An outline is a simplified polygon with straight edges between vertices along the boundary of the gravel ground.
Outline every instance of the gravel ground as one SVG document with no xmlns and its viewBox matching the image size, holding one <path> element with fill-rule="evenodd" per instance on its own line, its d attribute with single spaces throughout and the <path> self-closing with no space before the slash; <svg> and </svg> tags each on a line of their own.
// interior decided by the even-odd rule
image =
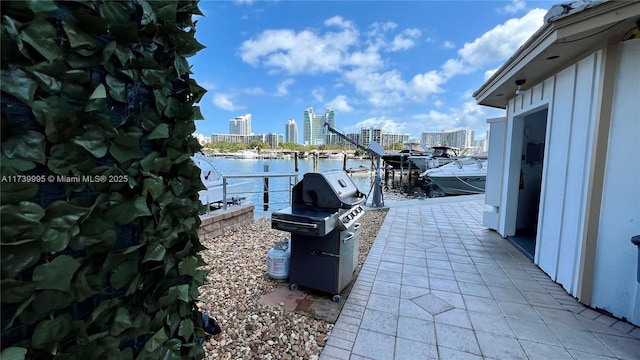
<svg viewBox="0 0 640 360">
<path fill-rule="evenodd" d="M 217 238 L 202 238 L 202 243 L 207 249 L 200 253 L 207 264 L 209 284 L 200 287 L 201 301 L 198 305 L 204 313 L 217 320 L 222 330 L 220 334 L 208 338 L 204 343 L 206 359 L 314 359 L 318 358 L 333 327 L 331 323 L 315 319 L 304 313 L 286 311 L 282 309 L 257 303 L 262 295 L 272 292 L 278 284 L 266 276 L 267 266 L 267 252 L 275 242 L 289 237 L 290 233 L 272 229 L 270 218 L 263 218 Z M 363 263 L 386 215 L 387 210 L 369 210 L 363 215 L 359 249 L 359 267 Z"/>
</svg>

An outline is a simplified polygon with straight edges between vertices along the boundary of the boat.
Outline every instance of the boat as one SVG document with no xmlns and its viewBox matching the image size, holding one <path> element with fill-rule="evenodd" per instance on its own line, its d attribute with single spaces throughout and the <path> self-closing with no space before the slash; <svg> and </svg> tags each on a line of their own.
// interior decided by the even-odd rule
<svg viewBox="0 0 640 360">
<path fill-rule="evenodd" d="M 340 160 L 344 159 L 344 154 L 340 153 L 332 153 L 327 156 L 327 159 L 332 160 Z"/>
<path fill-rule="evenodd" d="M 213 164 L 211 160 L 204 156 L 196 155 L 191 158 L 197 166 L 201 169 L 201 181 L 207 189 L 199 191 L 199 198 L 202 204 L 210 208 L 214 204 L 223 205 L 225 198 L 224 179 L 219 169 Z M 254 184 L 251 180 L 241 179 L 229 179 L 226 185 L 226 201 L 229 203 L 238 203 L 244 198 L 246 193 L 252 192 L 254 188 Z"/>
<path fill-rule="evenodd" d="M 409 169 L 409 156 L 428 156 L 430 152 L 427 152 L 421 147 L 416 148 L 404 149 L 396 153 L 386 153 L 382 156 L 382 160 L 384 160 L 385 164 L 389 166 L 394 169 Z"/>
<path fill-rule="evenodd" d="M 458 158 L 460 155 L 459 149 L 455 147 L 445 146 L 432 146 L 430 152 L 424 155 L 409 155 L 408 160 L 423 172 L 429 169 L 439 167 L 447 164 Z"/>
<path fill-rule="evenodd" d="M 257 151 L 253 150 L 241 150 L 236 152 L 235 151 L 233 158 L 240 159 L 255 159 L 259 157 L 259 155 Z"/>
<path fill-rule="evenodd" d="M 487 161 L 481 159 L 470 157 L 463 157 L 465 158 L 456 159 L 445 165 L 432 169 L 428 169 L 419 176 L 428 183 L 432 183 L 436 185 L 447 195 L 458 195 L 479 194 L 485 192 L 485 186 L 487 170 Z"/>
<path fill-rule="evenodd" d="M 369 166 L 360 165 L 356 167 L 352 167 L 345 170 L 348 174 L 352 176 L 363 175 L 370 175 L 374 173 L 374 170 Z"/>
</svg>

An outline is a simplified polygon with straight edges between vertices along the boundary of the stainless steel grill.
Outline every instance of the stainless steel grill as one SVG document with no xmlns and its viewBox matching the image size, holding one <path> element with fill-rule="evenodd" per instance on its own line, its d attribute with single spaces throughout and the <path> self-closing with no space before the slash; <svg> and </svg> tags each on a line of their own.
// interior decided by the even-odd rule
<svg viewBox="0 0 640 360">
<path fill-rule="evenodd" d="M 340 292 L 351 282 L 357 259 L 359 225 L 358 221 L 364 213 L 363 205 L 365 198 L 345 172 L 340 170 L 317 173 L 307 173 L 299 183 L 294 186 L 292 194 L 292 206 L 272 213 L 272 228 L 291 232 L 291 254 L 289 276 L 292 289 L 302 286 L 333 294 L 333 301 L 340 301 Z"/>
</svg>

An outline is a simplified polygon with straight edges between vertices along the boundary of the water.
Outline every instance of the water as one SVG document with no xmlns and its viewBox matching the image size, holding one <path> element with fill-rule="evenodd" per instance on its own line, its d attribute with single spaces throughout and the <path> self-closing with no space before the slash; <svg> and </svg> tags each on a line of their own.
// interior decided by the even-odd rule
<svg viewBox="0 0 640 360">
<path fill-rule="evenodd" d="M 236 175 L 250 173 L 263 173 L 266 165 L 270 173 L 295 173 L 295 164 L 293 159 L 238 159 L 219 157 L 207 157 L 224 175 Z M 289 178 L 269 178 L 269 207 L 267 212 L 275 211 L 289 206 Z M 425 191 L 418 186 L 410 186 L 407 182 L 408 178 L 405 174 L 402 184 L 398 180 L 398 175 L 395 183 L 389 182 L 384 186 L 383 199 L 403 197 L 425 197 Z M 253 193 L 243 195 L 247 198 L 242 203 L 252 203 L 256 205 L 255 212 L 264 211 L 263 191 L 264 183 L 263 178 L 250 179 L 253 183 Z M 372 183 L 374 179 L 375 172 L 354 174 L 351 178 L 358 190 L 366 195 L 372 194 Z M 343 159 L 319 159 L 318 164 L 318 172 L 343 169 Z M 302 179 L 305 173 L 314 171 L 313 166 L 313 159 L 299 159 L 298 181 Z M 371 160 L 347 159 L 346 169 L 360 166 L 371 167 Z M 204 162 L 203 167 L 208 165 Z"/>
</svg>

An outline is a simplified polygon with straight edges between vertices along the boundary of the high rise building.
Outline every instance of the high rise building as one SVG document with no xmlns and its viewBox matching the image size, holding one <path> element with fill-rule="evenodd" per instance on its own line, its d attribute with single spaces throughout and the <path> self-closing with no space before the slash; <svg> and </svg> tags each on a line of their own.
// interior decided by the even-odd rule
<svg viewBox="0 0 640 360">
<path fill-rule="evenodd" d="M 372 141 L 374 141 L 380 144 L 382 144 L 382 130 L 380 129 L 368 128 L 361 128 L 360 133 L 360 140 L 362 145 L 366 147 L 368 147 Z"/>
<path fill-rule="evenodd" d="M 297 144 L 298 142 L 298 127 L 294 119 L 289 119 L 285 127 L 285 142 L 293 143 Z"/>
<path fill-rule="evenodd" d="M 409 142 L 409 134 L 387 133 L 381 133 L 381 140 L 380 144 L 386 148 L 393 148 L 398 142 L 402 146 Z"/>
<path fill-rule="evenodd" d="M 313 108 L 309 108 L 304 111 L 303 122 L 303 141 L 305 145 L 318 145 L 327 143 L 327 137 L 328 133 L 324 125 L 325 122 L 335 128 L 335 115 L 334 111 L 328 108 L 326 110 L 324 115 L 317 115 L 313 112 Z"/>
<path fill-rule="evenodd" d="M 229 133 L 232 134 L 243 135 L 247 135 L 251 134 L 251 114 L 243 114 L 229 121 Z"/>
<path fill-rule="evenodd" d="M 466 148 L 471 146 L 473 138 L 473 131 L 468 129 L 461 130 L 445 130 L 441 132 L 423 132 L 421 138 L 421 142 L 428 146 L 449 146 L 462 148 Z"/>
</svg>

